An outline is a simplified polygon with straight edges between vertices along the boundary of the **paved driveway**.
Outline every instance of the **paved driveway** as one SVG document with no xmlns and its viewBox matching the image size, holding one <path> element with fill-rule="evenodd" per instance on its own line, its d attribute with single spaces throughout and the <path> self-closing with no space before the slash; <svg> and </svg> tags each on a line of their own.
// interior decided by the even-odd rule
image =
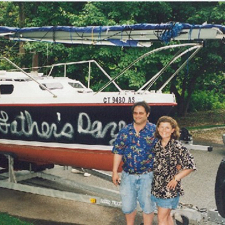
<svg viewBox="0 0 225 225">
<path fill-rule="evenodd" d="M 5 212 L 15 216 L 22 217 L 27 219 L 36 225 L 70 224 L 101 225 L 121 225 L 125 224 L 124 216 L 119 208 L 106 207 L 104 206 L 87 203 L 72 201 L 26 193 L 0 188 L 0 212 Z M 183 185 L 185 192 L 185 196 L 180 199 L 182 203 L 192 204 L 200 208 L 216 209 L 214 197 L 214 189 L 217 170 L 221 161 L 225 156 L 225 150 L 223 145 L 217 145 L 211 152 L 192 150 L 191 151 L 196 161 L 198 170 L 183 180 Z M 66 171 L 58 167 L 52 173 L 61 175 L 69 179 L 77 179 L 81 182 L 86 183 L 92 183 L 98 186 L 115 189 L 115 188 L 111 182 L 103 181 L 93 176 L 85 177 L 80 173 L 75 174 L 70 172 L 70 169 Z M 136 224 L 138 225 L 142 222 L 141 213 L 138 212 Z"/>
</svg>

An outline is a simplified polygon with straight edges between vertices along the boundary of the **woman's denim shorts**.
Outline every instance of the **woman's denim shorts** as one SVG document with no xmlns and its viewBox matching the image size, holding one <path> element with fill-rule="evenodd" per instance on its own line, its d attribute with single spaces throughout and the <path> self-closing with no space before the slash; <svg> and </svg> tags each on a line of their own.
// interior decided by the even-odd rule
<svg viewBox="0 0 225 225">
<path fill-rule="evenodd" d="M 156 203 L 157 206 L 162 208 L 175 209 L 176 209 L 179 203 L 179 200 L 180 196 L 178 196 L 174 198 L 165 199 L 161 198 L 158 198 L 152 195 L 151 196 L 151 200 Z"/>
<path fill-rule="evenodd" d="M 120 191 L 122 202 L 122 210 L 124 214 L 129 214 L 135 211 L 138 201 L 142 210 L 145 214 L 149 214 L 155 211 L 156 207 L 155 205 L 156 204 L 151 201 L 151 187 L 153 176 L 153 172 L 149 172 L 144 174 L 136 175 L 130 174 L 123 171 L 122 173 L 121 180 Z"/>
</svg>

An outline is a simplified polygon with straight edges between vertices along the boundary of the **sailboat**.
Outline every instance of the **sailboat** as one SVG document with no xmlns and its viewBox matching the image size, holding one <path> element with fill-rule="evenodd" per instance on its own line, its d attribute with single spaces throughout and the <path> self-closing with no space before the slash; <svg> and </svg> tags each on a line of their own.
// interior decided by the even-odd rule
<svg viewBox="0 0 225 225">
<path fill-rule="evenodd" d="M 163 24 L 137 24 L 128 26 L 76 27 L 61 26 L 53 27 L 16 28 L 0 27 L 0 35 L 8 38 L 13 41 L 40 41 L 60 43 L 81 44 L 106 45 L 141 47 L 150 47 L 154 41 L 187 40 L 194 40 L 198 43 L 187 43 L 163 46 L 157 49 L 152 50 L 137 59 L 115 77 L 111 78 L 95 60 L 83 61 L 89 65 L 93 63 L 106 75 L 109 81 L 97 92 L 93 91 L 89 85 L 87 87 L 79 81 L 66 77 L 66 71 L 61 78 L 56 74 L 49 74 L 27 73 L 5 57 L 0 57 L 0 60 L 5 60 L 14 67 L 17 71 L 0 71 L 0 152 L 14 155 L 19 161 L 40 164 L 55 164 L 108 171 L 112 170 L 113 156 L 111 152 L 113 143 L 120 129 L 132 121 L 131 106 L 138 101 L 146 101 L 151 107 L 150 121 L 155 122 L 161 115 L 168 115 L 173 107 L 177 105 L 174 93 L 163 93 L 163 89 L 178 72 L 184 67 L 185 63 L 157 90 L 150 90 L 151 86 L 166 69 L 180 57 L 187 53 L 194 52 L 188 56 L 192 58 L 202 47 L 201 40 L 210 39 L 224 39 L 224 26 L 216 25 Z M 182 48 L 186 49 L 177 55 L 163 68 L 138 90 L 123 90 L 116 84 L 116 79 L 123 75 L 129 68 L 144 57 L 171 48 Z M 106 87 L 113 83 L 118 91 L 112 92 L 104 91 Z M 66 66 L 82 62 L 71 62 L 51 66 Z"/>
</svg>

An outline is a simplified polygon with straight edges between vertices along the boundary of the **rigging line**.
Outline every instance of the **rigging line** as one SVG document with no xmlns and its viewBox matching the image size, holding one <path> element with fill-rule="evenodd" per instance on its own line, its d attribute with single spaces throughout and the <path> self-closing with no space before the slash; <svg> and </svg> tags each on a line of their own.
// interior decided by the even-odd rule
<svg viewBox="0 0 225 225">
<path fill-rule="evenodd" d="M 123 30 L 122 32 L 120 31 L 116 33 L 115 34 L 109 35 L 106 37 L 101 39 L 101 41 L 107 40 L 106 41 L 109 39 L 110 39 L 115 36 L 120 34 L 121 33 L 122 35 Z M 87 40 L 88 40 L 88 39 L 87 38 Z"/>
<path fill-rule="evenodd" d="M 200 26 L 198 34 L 198 39 L 200 39 L 200 35 L 202 26 Z"/>
<path fill-rule="evenodd" d="M 183 26 L 183 25 L 179 23 L 173 22 L 169 22 L 168 27 L 163 33 L 159 36 L 159 40 L 160 40 L 166 43 L 166 44 L 172 40 L 170 39 L 173 39 L 180 35 L 181 30 L 182 32 Z"/>
<path fill-rule="evenodd" d="M 83 38 L 84 32 L 83 32 L 81 37 L 82 41 L 82 45 L 83 43 L 84 45 L 83 40 L 84 42 Z"/>
<path fill-rule="evenodd" d="M 77 32 L 75 32 L 77 37 L 78 37 L 83 40 L 88 41 L 94 41 L 92 40 L 99 41 L 107 41 L 107 40 L 119 35 L 120 33 L 122 34 L 122 32 L 120 31 L 111 35 L 107 35 L 103 33 L 105 32 L 101 32 L 101 35 L 99 39 L 99 36 L 95 38 L 94 39 L 94 34 L 96 33 L 92 32 L 91 34 L 91 38 L 90 39 L 90 35 L 85 37 L 85 32 L 81 33 L 83 34 L 81 35 Z M 133 40 L 132 37 L 139 36 L 139 34 L 132 34 L 132 30 L 130 30 L 130 34 L 128 33 L 127 32 L 128 39 L 130 36 L 130 40 Z M 120 38 L 116 38 L 114 39 L 118 39 Z M 76 39 L 79 40 L 78 38 Z M 122 35 L 120 36 L 122 37 Z M 107 37 L 104 37 L 105 36 Z"/>
<path fill-rule="evenodd" d="M 53 41 L 55 44 L 55 27 L 53 27 Z"/>
<path fill-rule="evenodd" d="M 39 40 L 38 38 L 38 41 L 42 41 L 44 37 L 45 38 L 47 35 L 47 34 L 51 32 L 51 30 L 49 30 L 46 32 L 45 33 Z M 30 38 L 28 39 L 35 40 L 36 40 L 36 38 Z M 19 40 L 20 42 L 20 39 L 19 34 L 17 37 Z M 52 26 L 51 29 L 54 29 L 54 26 Z M 21 34 L 23 35 L 23 32 L 18 33 Z M 21 28 L 18 30 L 23 30 Z M 16 31 L 15 35 L 17 33 Z M 54 31 L 53 30 L 53 32 L 54 32 Z M 23 38 L 23 37 L 22 36 L 22 38 Z M 25 36 L 25 38 L 26 38 L 26 37 Z"/>
<path fill-rule="evenodd" d="M 92 36 L 92 44 L 94 44 L 94 40 L 93 42 L 94 37 L 93 33 L 94 27 L 93 25 L 92 30 L 91 36 L 92 34 L 91 38 Z"/>
<path fill-rule="evenodd" d="M 105 35 L 108 37 L 103 37 L 102 39 L 103 34 L 101 34 L 101 38 L 97 40 L 100 41 L 106 41 L 111 38 L 120 34 L 121 33 L 123 32 L 119 31 L 117 33 L 110 35 Z M 76 30 L 75 34 L 76 33 L 78 37 L 79 37 L 83 40 L 90 41 L 92 41 L 94 36 L 94 32 L 91 33 L 92 36 L 90 37 L 92 38 L 84 37 L 85 32 L 81 33 L 83 34 L 81 36 Z M 137 35 L 138 37 L 138 34 Z"/>
<path fill-rule="evenodd" d="M 154 32 L 154 34 L 157 38 L 157 39 L 161 41 L 160 38 L 163 34 L 163 29 L 162 31 L 159 27 L 160 27 L 160 25 L 159 23 L 156 27 L 156 29 L 158 25 L 158 29 L 159 30 L 154 30 L 153 34 Z M 164 31 L 167 29 L 169 28 L 164 28 L 166 29 Z"/>
<path fill-rule="evenodd" d="M 98 36 L 98 40 L 101 40 L 102 27 L 101 25 L 100 28 Z"/>
<path fill-rule="evenodd" d="M 122 35 L 123 31 L 128 37 L 128 40 L 131 40 L 131 36 L 132 30 L 131 28 L 127 29 L 124 28 L 121 32 Z M 121 34 L 121 41 L 123 39 Z"/>
<path fill-rule="evenodd" d="M 21 28 L 16 28 L 16 31 L 13 36 L 18 38 L 18 41 L 20 41 L 20 35 L 19 30 L 21 30 Z"/>
<path fill-rule="evenodd" d="M 112 80 L 107 82 L 97 93 L 96 91 L 96 94 L 100 92 L 110 85 L 110 84 L 121 76 L 129 69 L 135 64 L 142 59 L 147 56 L 156 52 L 171 48 L 187 46 L 195 46 L 200 44 L 192 43 L 186 43 L 186 44 L 170 45 L 164 46 L 150 51 L 144 54 L 138 58 L 129 65 L 124 69 L 123 68 L 122 72 L 113 78 L 112 79 Z"/>
<path fill-rule="evenodd" d="M 49 32 L 48 30 L 44 35 L 45 36 L 43 36 L 38 40 L 42 41 L 44 37 L 45 38 Z"/>
<path fill-rule="evenodd" d="M 72 35 L 73 37 L 72 32 L 72 25 L 70 28 L 70 40 L 73 45 L 73 40 Z"/>
<path fill-rule="evenodd" d="M 189 31 L 188 38 L 190 41 L 191 39 L 191 37 L 193 29 L 195 25 L 192 25 Z"/>
<path fill-rule="evenodd" d="M 131 32 L 133 31 L 130 30 L 128 35 L 128 39 L 129 41 L 133 40 L 131 37 Z M 129 44 L 130 48 L 131 46 L 131 41 Z"/>
<path fill-rule="evenodd" d="M 121 41 L 125 43 L 126 41 L 129 45 L 130 48 L 131 46 L 130 42 L 131 43 L 130 41 L 134 39 L 131 38 L 131 30 L 125 30 L 125 31 L 124 30 L 120 33 L 123 34 L 124 31 L 126 33 L 125 34 L 129 37 L 128 38 L 123 40 L 123 36 L 122 34 L 120 40 Z"/>
</svg>

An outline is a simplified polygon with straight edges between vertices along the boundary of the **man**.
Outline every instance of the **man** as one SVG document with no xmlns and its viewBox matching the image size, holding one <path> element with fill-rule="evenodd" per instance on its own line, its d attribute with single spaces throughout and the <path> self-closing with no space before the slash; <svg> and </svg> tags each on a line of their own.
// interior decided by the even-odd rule
<svg viewBox="0 0 225 225">
<path fill-rule="evenodd" d="M 153 220 L 155 207 L 154 203 L 151 202 L 151 185 L 153 177 L 152 167 L 153 168 L 153 157 L 152 149 L 156 141 L 154 135 L 156 126 L 148 121 L 148 118 L 150 114 L 150 106 L 145 102 L 137 102 L 132 107 L 133 118 L 134 122 L 121 129 L 114 144 L 113 150 L 114 156 L 112 180 L 115 185 L 120 184 L 120 178 L 118 173 L 118 169 L 122 159 L 123 161 L 123 169 L 121 179 L 120 191 L 122 202 L 122 210 L 126 218 L 127 225 L 134 225 L 134 221 L 136 215 L 137 199 L 143 211 L 143 217 L 144 225 L 151 225 Z"/>
</svg>

